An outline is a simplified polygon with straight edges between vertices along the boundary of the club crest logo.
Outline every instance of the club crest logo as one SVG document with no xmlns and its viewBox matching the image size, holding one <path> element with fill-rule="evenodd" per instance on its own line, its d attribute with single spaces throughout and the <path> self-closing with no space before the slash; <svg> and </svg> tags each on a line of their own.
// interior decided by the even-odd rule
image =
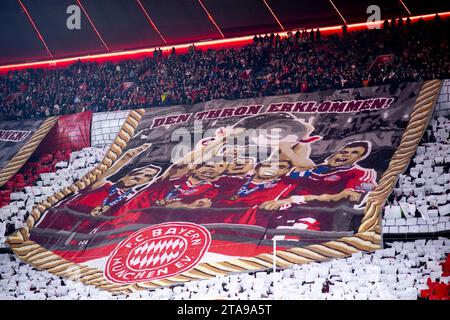
<svg viewBox="0 0 450 320">
<path fill-rule="evenodd" d="M 371 183 L 361 183 L 361 184 L 360 188 L 356 188 L 362 190 L 366 192 L 372 191 L 375 187 L 375 185 Z"/>
<path fill-rule="evenodd" d="M 202 226 L 196 224 L 184 222 L 171 222 L 151 226 L 140 230 L 132 234 L 126 239 L 121 242 L 114 250 L 109 257 L 105 267 L 104 274 L 109 281 L 116 283 L 133 283 L 149 281 L 165 278 L 176 275 L 189 270 L 196 266 L 207 251 L 211 243 L 211 236 L 208 230 Z"/>
</svg>

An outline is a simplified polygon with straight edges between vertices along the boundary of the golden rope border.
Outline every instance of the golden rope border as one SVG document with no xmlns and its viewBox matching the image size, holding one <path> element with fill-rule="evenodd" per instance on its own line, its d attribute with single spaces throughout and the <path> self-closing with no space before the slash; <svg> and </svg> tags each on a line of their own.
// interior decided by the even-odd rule
<svg viewBox="0 0 450 320">
<path fill-rule="evenodd" d="M 27 221 L 28 227 L 21 229 L 7 239 L 14 253 L 23 260 L 38 268 L 66 277 L 74 277 L 81 282 L 114 292 L 128 293 L 144 289 L 153 289 L 163 286 L 169 286 L 195 280 L 207 279 L 239 272 L 246 272 L 267 270 L 273 266 L 273 255 L 267 253 L 248 258 L 241 258 L 220 262 L 201 263 L 188 271 L 165 279 L 127 285 L 123 284 L 114 284 L 106 280 L 101 270 L 77 265 L 60 257 L 28 239 L 29 231 L 44 211 L 69 194 L 92 183 L 105 171 L 120 154 L 134 132 L 145 110 L 140 109 L 130 122 L 127 120 L 113 145 L 105 158 L 97 168 L 67 189 L 67 192 L 56 194 L 35 208 Z M 358 231 L 354 236 L 341 238 L 323 243 L 276 251 L 276 268 L 285 268 L 297 264 L 325 261 L 335 258 L 343 258 L 360 251 L 371 252 L 381 247 L 381 237 L 380 218 L 383 204 L 394 187 L 398 177 L 407 167 L 426 129 L 441 86 L 441 80 L 433 80 L 424 83 L 414 105 L 408 125 L 404 132 L 399 146 L 394 154 L 386 171 L 381 178 L 378 186 L 369 195 L 362 222 Z"/>
<path fill-rule="evenodd" d="M 58 117 L 52 117 L 48 118 L 42 122 L 38 129 L 26 143 L 14 156 L 6 165 L 0 172 L 0 187 L 4 185 L 7 181 L 19 171 L 36 149 L 41 142 L 56 123 L 58 121 Z"/>
<path fill-rule="evenodd" d="M 79 265 L 64 259 L 34 242 L 29 240 L 30 231 L 45 211 L 60 201 L 73 193 L 85 188 L 102 176 L 106 171 L 119 156 L 133 135 L 135 130 L 145 111 L 144 109 L 131 110 L 121 128 L 102 161 L 98 166 L 73 183 L 72 185 L 61 190 L 35 206 L 26 221 L 27 226 L 23 227 L 7 238 L 7 241 L 13 252 L 22 260 L 39 269 L 43 269 L 58 275 L 78 280 L 88 285 L 95 285 L 99 287 L 113 292 L 117 291 L 127 293 L 131 292 L 126 285 L 116 285 L 107 281 L 100 270 Z"/>
<path fill-rule="evenodd" d="M 358 232 L 362 232 L 374 230 L 379 230 L 380 224 L 380 217 L 381 211 L 388 196 L 393 190 L 397 182 L 398 176 L 406 170 L 412 158 L 415 153 L 424 133 L 433 114 L 432 112 L 442 85 L 442 80 L 432 80 L 424 83 L 415 104 L 408 124 L 403 135 L 399 146 L 392 157 L 387 171 L 382 176 L 377 187 L 370 193 L 366 207 L 364 216 L 360 226 Z"/>
</svg>

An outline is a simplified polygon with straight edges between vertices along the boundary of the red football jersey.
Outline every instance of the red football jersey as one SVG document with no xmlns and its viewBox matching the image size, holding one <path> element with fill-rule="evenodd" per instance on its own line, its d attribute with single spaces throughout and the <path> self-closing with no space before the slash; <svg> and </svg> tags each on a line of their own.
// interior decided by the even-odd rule
<svg viewBox="0 0 450 320">
<path fill-rule="evenodd" d="M 142 209 L 154 206 L 161 206 L 168 202 L 177 201 L 188 204 L 203 198 L 212 199 L 216 197 L 219 191 L 218 187 L 215 183 L 207 182 L 203 182 L 193 186 L 189 181 L 187 177 L 182 177 L 174 180 L 167 179 L 161 180 L 151 185 L 143 190 L 124 206 L 126 210 Z"/>
<path fill-rule="evenodd" d="M 221 187 L 221 192 L 218 198 L 213 203 L 213 207 L 252 207 L 256 205 L 259 205 L 267 201 L 281 199 L 285 198 L 289 195 L 291 191 L 295 189 L 296 185 L 295 181 L 293 183 L 284 179 L 279 179 L 269 183 L 256 183 L 250 181 L 251 177 L 244 178 L 224 177 L 217 181 L 217 184 Z M 244 191 L 240 189 L 244 187 Z"/>
<path fill-rule="evenodd" d="M 89 213 L 96 207 L 102 205 L 106 199 L 108 205 L 109 204 L 113 203 L 117 206 L 122 204 L 133 195 L 131 193 L 127 194 L 124 190 L 118 189 L 113 190 L 113 184 L 107 181 L 105 184 L 93 190 L 89 189 L 90 188 L 81 190 L 78 194 L 64 202 L 59 204 L 80 212 Z M 116 203 L 113 201 L 117 199 L 121 200 Z M 123 197 L 123 199 L 119 199 L 119 197 Z"/>
<path fill-rule="evenodd" d="M 377 185 L 376 178 L 377 175 L 375 170 L 362 168 L 356 165 L 349 167 L 342 167 L 334 168 L 325 166 L 321 166 L 302 172 L 293 172 L 290 176 L 290 180 L 297 180 L 298 184 L 297 189 L 292 193 L 295 195 L 311 195 L 332 194 L 336 194 L 346 189 L 350 189 L 357 192 L 366 193 L 374 189 Z"/>
</svg>

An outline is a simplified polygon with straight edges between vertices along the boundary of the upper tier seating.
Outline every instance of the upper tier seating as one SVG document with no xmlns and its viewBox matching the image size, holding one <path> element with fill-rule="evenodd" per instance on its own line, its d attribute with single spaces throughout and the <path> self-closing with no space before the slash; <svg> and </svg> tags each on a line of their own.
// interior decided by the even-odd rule
<svg viewBox="0 0 450 320">
<path fill-rule="evenodd" d="M 154 57 L 141 60 L 128 60 L 117 63 L 76 63 L 64 69 L 45 69 L 14 71 L 0 77 L 0 119 L 19 119 L 45 117 L 89 110 L 98 111 L 124 110 L 154 106 L 188 104 L 216 99 L 233 99 L 365 86 L 369 85 L 390 84 L 440 78 L 450 78 L 449 31 L 449 19 L 437 22 L 421 22 L 377 30 L 369 30 L 347 33 L 343 36 L 331 35 L 311 38 L 309 32 L 291 34 L 284 38 L 274 34 L 255 38 L 253 43 L 240 49 L 210 50 L 203 52 L 192 47 L 187 54 L 162 56 L 157 50 Z M 378 55 L 393 54 L 393 58 L 388 64 L 369 67 Z"/>
</svg>

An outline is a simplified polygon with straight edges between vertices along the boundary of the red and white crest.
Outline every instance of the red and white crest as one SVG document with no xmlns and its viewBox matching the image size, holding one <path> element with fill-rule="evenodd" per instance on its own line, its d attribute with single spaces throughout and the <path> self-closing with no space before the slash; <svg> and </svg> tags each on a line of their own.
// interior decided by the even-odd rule
<svg viewBox="0 0 450 320">
<path fill-rule="evenodd" d="M 110 281 L 116 283 L 133 283 L 149 281 L 165 278 L 176 275 L 189 270 L 195 267 L 209 248 L 211 241 L 211 236 L 208 230 L 202 226 L 196 224 L 184 222 L 171 222 L 151 226 L 137 231 L 121 242 L 110 255 L 106 264 L 104 272 L 105 277 Z"/>
<path fill-rule="evenodd" d="M 324 178 L 324 181 L 333 182 L 335 182 L 341 179 L 340 178 L 338 175 L 331 175 L 331 176 Z"/>
</svg>

